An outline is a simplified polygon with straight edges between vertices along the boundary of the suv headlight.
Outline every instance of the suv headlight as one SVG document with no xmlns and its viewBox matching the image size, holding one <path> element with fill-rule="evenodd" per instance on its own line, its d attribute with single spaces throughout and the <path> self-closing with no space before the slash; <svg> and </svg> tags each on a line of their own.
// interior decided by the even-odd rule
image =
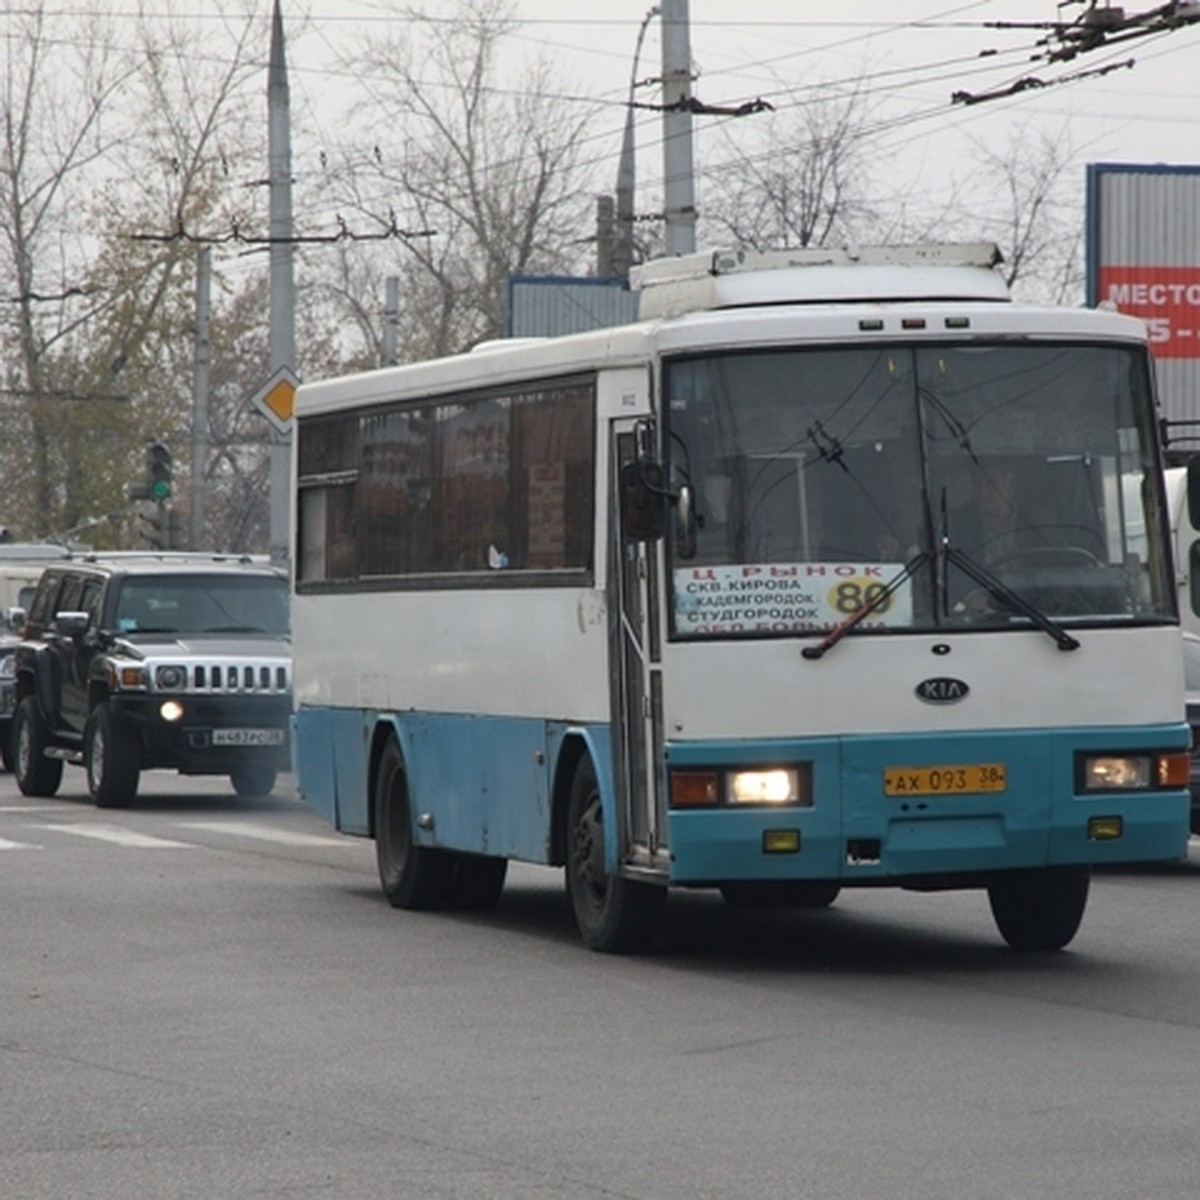
<svg viewBox="0 0 1200 1200">
<path fill-rule="evenodd" d="M 0 678 L 12 679 L 15 674 L 15 650 L 0 651 Z"/>
<path fill-rule="evenodd" d="M 179 691 L 187 687 L 187 670 L 184 666 L 172 664 L 156 666 L 154 678 L 156 689 L 166 691 Z"/>
</svg>

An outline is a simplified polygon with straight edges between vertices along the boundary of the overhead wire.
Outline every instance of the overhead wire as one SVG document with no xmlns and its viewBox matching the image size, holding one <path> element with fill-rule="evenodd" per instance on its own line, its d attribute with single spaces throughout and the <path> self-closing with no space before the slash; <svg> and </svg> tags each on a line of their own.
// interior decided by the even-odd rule
<svg viewBox="0 0 1200 1200">
<path fill-rule="evenodd" d="M 955 77 L 954 66 L 971 67 L 974 74 L 984 75 L 1002 71 L 1005 57 L 1029 52 L 1028 45 L 997 53 L 988 58 L 964 55 L 927 63 L 865 72 L 839 80 L 765 89 L 756 98 L 770 103 L 778 116 L 812 102 L 810 97 L 845 98 L 853 91 L 867 102 L 886 86 L 888 99 L 894 99 L 899 93 L 929 86 Z M 854 36 L 800 48 L 762 60 L 706 71 L 701 79 L 710 84 L 723 78 L 743 76 L 751 71 L 864 42 L 900 28 L 931 28 L 947 25 L 944 17 L 981 8 L 983 0 L 956 6 L 931 17 L 887 24 L 799 21 L 762 23 L 762 27 L 812 28 L 825 27 L 854 28 Z M 615 160 L 614 144 L 620 137 L 625 101 L 565 92 L 549 97 L 562 104 L 586 104 L 622 113 L 621 124 L 582 135 L 577 144 L 596 148 L 592 155 L 582 157 L 576 165 L 581 170 L 595 169 Z M 971 119 L 963 109 L 953 113 L 945 98 L 898 115 L 866 122 L 859 133 L 866 140 L 890 137 L 907 128 L 917 129 L 936 117 L 960 127 Z M 638 122 L 640 157 L 652 156 L 662 141 L 655 121 Z M 697 167 L 697 178 L 718 178 L 747 159 L 739 154 L 724 162 L 708 162 Z M 301 77 L 345 77 L 346 72 L 336 67 L 308 68 L 302 63 L 289 63 L 289 72 Z M 596 18 L 554 18 L 543 21 L 521 21 L 521 25 L 561 25 L 628 24 Z M 332 19 L 324 15 L 311 23 L 330 53 L 337 53 L 328 31 Z M 488 89 L 490 93 L 508 99 L 531 95 L 527 89 L 498 86 Z M 395 199 L 393 187 L 362 197 L 367 205 Z M 652 172 L 641 177 L 638 190 L 643 194 L 661 185 L 661 179 Z M 369 75 L 359 72 L 352 75 L 356 83 L 381 100 Z M 318 143 L 331 146 L 340 141 L 325 130 L 318 130 Z M 747 104 L 746 98 L 709 100 L 710 106 Z M 701 120 L 698 132 L 734 118 L 715 118 Z M 987 22 L 952 22 L 955 28 L 986 28 Z M 441 80 L 424 80 L 418 82 L 429 90 L 447 86 Z M 319 112 L 306 94 L 303 102 L 310 117 L 316 118 Z M 333 236 L 312 235 L 312 241 L 333 241 Z M 1027 97 L 1014 96 L 1006 103 L 1022 103 Z M 428 18 L 430 24 L 445 23 L 441 18 Z M 171 15 L 209 17 L 209 13 Z M 318 204 L 320 211 L 328 211 L 328 205 Z M 211 56 L 213 62 L 222 61 L 219 56 Z M 509 36 L 522 41 L 520 33 Z M 501 160 L 499 166 L 515 165 Z M 743 27 L 746 22 L 729 22 Z M 55 10 L 62 15 L 71 10 Z"/>
</svg>

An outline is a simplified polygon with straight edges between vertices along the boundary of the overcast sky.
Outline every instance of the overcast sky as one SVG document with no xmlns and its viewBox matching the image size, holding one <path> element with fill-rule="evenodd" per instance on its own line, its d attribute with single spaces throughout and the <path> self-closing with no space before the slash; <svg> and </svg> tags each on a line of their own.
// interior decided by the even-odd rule
<svg viewBox="0 0 1200 1200">
<path fill-rule="evenodd" d="M 704 174 L 734 154 L 746 122 L 781 121 L 817 96 L 835 96 L 859 81 L 889 169 L 934 187 L 947 173 L 969 171 L 973 141 L 1000 147 L 1019 129 L 1037 128 L 1057 138 L 1064 130 L 1079 161 L 1200 163 L 1200 22 L 1181 30 L 1115 43 L 1062 63 L 1046 62 L 1048 28 L 992 28 L 999 22 L 1035 25 L 1078 18 L 1085 6 L 1053 0 L 771 0 L 689 0 L 690 40 L 697 77 L 692 92 L 707 104 L 735 104 L 762 97 L 775 111 L 733 121 L 697 117 L 694 127 L 698 203 L 703 207 Z M 548 55 L 558 74 L 564 104 L 603 101 L 588 138 L 601 180 L 613 179 L 639 27 L 651 6 L 640 0 L 514 0 L 522 26 L 510 43 L 509 83 L 518 82 L 520 56 Z M 388 0 L 283 0 L 294 111 L 309 130 L 337 142 L 339 102 L 364 87 L 364 81 L 328 75 L 330 55 L 364 32 L 396 27 Z M 638 209 L 649 207 L 661 176 L 659 116 L 639 115 Z M 637 78 L 656 76 L 662 67 L 659 22 L 648 22 Z M 1001 92 L 1022 80 L 1038 81 L 1007 97 L 970 105 L 951 103 L 952 94 Z M 446 16 L 449 1 L 423 5 L 429 15 Z M 653 103 L 660 97 L 651 86 L 637 90 L 637 99 Z M 1157 3 L 1125 4 L 1126 14 L 1150 11 Z"/>
</svg>

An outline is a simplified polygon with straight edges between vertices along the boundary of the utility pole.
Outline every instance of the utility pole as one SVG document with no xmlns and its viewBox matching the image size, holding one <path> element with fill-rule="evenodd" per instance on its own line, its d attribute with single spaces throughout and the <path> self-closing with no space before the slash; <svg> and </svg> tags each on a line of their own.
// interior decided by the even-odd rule
<svg viewBox="0 0 1200 1200">
<path fill-rule="evenodd" d="M 626 116 L 616 184 L 616 238 L 611 257 L 611 273 L 613 277 L 627 278 L 634 259 L 634 239 L 636 166 L 635 115 L 634 106 L 640 55 L 647 28 L 651 20 L 661 12 L 656 4 L 647 11 L 639 27 L 631 69 Z"/>
<path fill-rule="evenodd" d="M 613 197 L 599 194 L 596 198 L 596 242 L 597 246 L 596 275 L 601 278 L 612 278 L 614 274 L 613 262 L 615 238 L 614 233 L 614 212 Z"/>
<path fill-rule="evenodd" d="M 383 329 L 381 366 L 395 366 L 398 361 L 397 353 L 400 299 L 399 295 L 400 283 L 399 277 L 389 276 L 386 280 L 385 312 Z"/>
<path fill-rule="evenodd" d="M 296 366 L 294 311 L 295 293 L 293 262 L 293 221 L 291 181 L 290 104 L 280 0 L 274 2 L 268 74 L 270 256 L 269 374 L 284 370 L 294 373 Z M 269 455 L 270 520 L 269 549 L 272 562 L 286 562 L 289 553 L 291 501 L 290 458 L 291 430 L 285 432 L 271 427 Z"/>
<path fill-rule="evenodd" d="M 692 117 L 686 106 L 691 94 L 691 63 L 688 0 L 662 0 L 663 101 L 665 246 L 667 256 L 694 252 L 696 215 L 694 192 L 692 139 Z"/>
<path fill-rule="evenodd" d="M 204 545 L 206 470 L 208 443 L 208 407 L 211 358 L 211 294 L 212 250 L 206 246 L 199 250 L 197 260 L 196 322 L 191 452 L 190 525 L 189 549 L 200 550 Z"/>
</svg>

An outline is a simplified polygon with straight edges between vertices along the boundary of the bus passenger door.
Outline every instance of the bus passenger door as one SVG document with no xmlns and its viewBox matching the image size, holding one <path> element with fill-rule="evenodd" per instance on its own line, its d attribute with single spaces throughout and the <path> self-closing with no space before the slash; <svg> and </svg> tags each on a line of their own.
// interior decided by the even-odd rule
<svg viewBox="0 0 1200 1200">
<path fill-rule="evenodd" d="M 624 840 L 621 856 L 627 865 L 666 869 L 666 824 L 662 811 L 660 763 L 662 752 L 661 648 L 657 601 L 660 585 L 656 542 L 626 540 L 620 518 L 620 471 L 636 458 L 640 443 L 643 455 L 653 454 L 651 423 L 645 420 L 614 421 L 611 460 L 612 479 L 610 520 L 611 568 L 609 575 L 609 608 L 616 618 L 611 624 L 610 658 L 612 683 L 614 774 L 622 809 Z"/>
</svg>

